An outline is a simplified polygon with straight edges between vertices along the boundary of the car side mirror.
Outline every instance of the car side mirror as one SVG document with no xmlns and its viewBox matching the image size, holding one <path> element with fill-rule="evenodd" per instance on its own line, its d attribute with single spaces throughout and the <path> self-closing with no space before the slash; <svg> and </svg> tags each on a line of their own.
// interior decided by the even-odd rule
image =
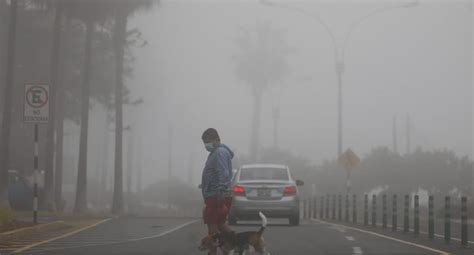
<svg viewBox="0 0 474 255">
<path fill-rule="evenodd" d="M 304 185 L 304 181 L 300 180 L 296 180 L 296 185 L 299 186 L 303 186 Z"/>
<path fill-rule="evenodd" d="M 199 184 L 198 187 L 200 189 L 202 189 L 202 184 Z"/>
</svg>

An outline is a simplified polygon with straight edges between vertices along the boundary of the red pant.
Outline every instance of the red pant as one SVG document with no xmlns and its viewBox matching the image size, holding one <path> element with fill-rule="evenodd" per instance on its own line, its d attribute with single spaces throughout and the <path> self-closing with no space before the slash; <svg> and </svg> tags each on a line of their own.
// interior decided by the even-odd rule
<svg viewBox="0 0 474 255">
<path fill-rule="evenodd" d="M 205 207 L 203 211 L 203 219 L 205 224 L 214 224 L 219 225 L 224 224 L 227 220 L 228 215 L 231 207 L 232 201 L 232 197 L 225 197 L 222 205 L 219 209 L 217 206 L 217 198 L 215 197 L 210 197 L 205 199 Z"/>
</svg>

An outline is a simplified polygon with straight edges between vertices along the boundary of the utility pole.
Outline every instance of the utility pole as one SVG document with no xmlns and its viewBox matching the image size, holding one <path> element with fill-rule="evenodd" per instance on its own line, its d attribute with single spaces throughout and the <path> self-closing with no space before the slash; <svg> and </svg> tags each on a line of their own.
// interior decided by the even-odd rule
<svg viewBox="0 0 474 255">
<path fill-rule="evenodd" d="M 396 153 L 397 153 L 398 149 L 397 138 L 397 119 L 396 115 L 394 115 L 393 120 L 393 152 Z"/>
</svg>

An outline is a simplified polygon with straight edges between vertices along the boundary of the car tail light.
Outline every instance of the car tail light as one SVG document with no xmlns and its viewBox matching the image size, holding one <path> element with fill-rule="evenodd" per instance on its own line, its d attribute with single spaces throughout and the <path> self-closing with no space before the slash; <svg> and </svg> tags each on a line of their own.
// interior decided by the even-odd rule
<svg viewBox="0 0 474 255">
<path fill-rule="evenodd" d="M 287 186 L 289 187 L 285 187 L 284 190 L 284 195 L 295 195 L 297 191 L 296 187 L 294 186 Z"/>
<path fill-rule="evenodd" d="M 233 193 L 236 195 L 245 195 L 245 189 L 243 187 L 239 186 L 234 186 L 233 189 Z"/>
</svg>

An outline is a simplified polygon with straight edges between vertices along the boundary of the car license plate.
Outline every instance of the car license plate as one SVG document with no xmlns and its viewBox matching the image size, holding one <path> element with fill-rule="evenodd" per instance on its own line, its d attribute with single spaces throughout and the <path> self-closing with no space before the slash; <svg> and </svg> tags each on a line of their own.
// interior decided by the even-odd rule
<svg viewBox="0 0 474 255">
<path fill-rule="evenodd" d="M 267 189 L 258 189 L 257 193 L 258 197 L 270 197 L 271 195 L 271 190 Z"/>
</svg>

